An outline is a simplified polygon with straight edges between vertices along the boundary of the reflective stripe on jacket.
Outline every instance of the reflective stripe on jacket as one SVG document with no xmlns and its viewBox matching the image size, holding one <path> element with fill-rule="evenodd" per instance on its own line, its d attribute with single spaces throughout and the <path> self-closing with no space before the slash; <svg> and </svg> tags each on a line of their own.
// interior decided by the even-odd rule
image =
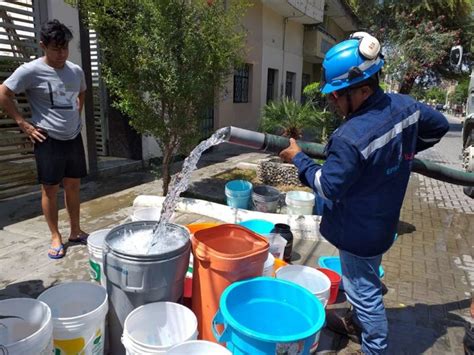
<svg viewBox="0 0 474 355">
<path fill-rule="evenodd" d="M 301 151 L 292 159 L 299 171 L 300 180 L 326 200 L 320 230 L 323 236 L 338 248 L 360 256 L 374 256 L 384 253 L 392 244 L 397 227 L 400 211 L 407 186 L 415 154 L 436 144 L 449 129 L 448 120 L 440 113 L 406 95 L 384 93 L 379 89 L 365 101 L 356 113 L 333 133 L 326 147 L 327 159 L 323 165 L 319 165 Z"/>
</svg>

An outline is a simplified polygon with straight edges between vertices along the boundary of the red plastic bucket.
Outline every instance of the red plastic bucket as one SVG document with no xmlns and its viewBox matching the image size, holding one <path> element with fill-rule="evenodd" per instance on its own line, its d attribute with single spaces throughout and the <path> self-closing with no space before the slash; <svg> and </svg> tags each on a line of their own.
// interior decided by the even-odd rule
<svg viewBox="0 0 474 355">
<path fill-rule="evenodd" d="M 335 303 L 337 298 L 339 287 L 341 280 L 341 276 L 336 272 L 332 270 L 325 268 L 318 268 L 316 269 L 320 271 L 323 273 L 330 279 L 331 283 L 330 292 L 330 296 L 327 304 L 329 305 Z"/>
</svg>

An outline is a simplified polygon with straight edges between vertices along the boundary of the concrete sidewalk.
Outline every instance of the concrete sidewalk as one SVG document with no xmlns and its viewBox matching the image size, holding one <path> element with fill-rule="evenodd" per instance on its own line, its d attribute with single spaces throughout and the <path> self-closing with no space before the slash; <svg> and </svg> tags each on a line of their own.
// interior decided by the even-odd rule
<svg viewBox="0 0 474 355">
<path fill-rule="evenodd" d="M 474 288 L 474 262 L 473 258 L 474 216 L 471 212 L 472 202 L 450 193 L 452 186 L 413 174 L 411 178 L 400 219 L 399 238 L 382 261 L 386 275 L 384 281 L 389 290 L 385 300 L 390 328 L 390 354 L 462 354 L 462 340 L 465 326 L 469 320 L 469 308 L 471 293 Z M 68 246 L 66 258 L 57 261 L 49 260 L 46 255 L 49 239 L 49 232 L 39 210 L 40 204 L 39 197 L 34 195 L 0 202 L 0 222 L 4 229 L 0 231 L 0 299 L 12 297 L 35 297 L 46 288 L 62 281 L 89 279 L 87 264 L 87 248 L 83 246 Z M 136 196 L 144 194 L 151 195 L 161 193 L 161 182 L 146 173 L 128 173 L 107 180 L 87 183 L 83 187 L 83 194 L 88 200 L 82 204 L 81 222 L 84 230 L 91 231 L 119 224 L 130 216 L 132 203 Z M 204 196 L 213 201 L 224 199 L 223 183 L 212 178 L 215 174 L 231 169 L 244 161 L 252 163 L 268 155 L 227 146 L 204 155 L 199 164 L 199 169 L 194 173 L 188 195 Z M 332 255 L 337 252 L 329 243 L 298 239 L 295 243 L 294 262 L 314 266 L 321 255 Z M 328 331 L 324 331 L 318 353 L 353 353 L 358 346 Z M 61 230 L 64 236 L 68 236 L 66 212 L 60 210 Z M 200 216 L 179 216 L 181 223 L 199 220 Z M 434 193 L 434 188 L 443 192 L 434 199 L 428 198 Z M 446 202 L 456 200 L 461 207 L 451 206 Z M 107 193 L 114 190 L 114 185 L 126 188 L 117 192 Z"/>
</svg>

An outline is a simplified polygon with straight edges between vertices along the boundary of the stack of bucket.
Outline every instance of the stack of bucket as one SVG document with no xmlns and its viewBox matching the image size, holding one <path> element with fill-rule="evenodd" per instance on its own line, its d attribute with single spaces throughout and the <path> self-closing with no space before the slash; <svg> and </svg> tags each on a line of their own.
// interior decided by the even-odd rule
<svg viewBox="0 0 474 355">
<path fill-rule="evenodd" d="M 243 180 L 233 180 L 226 183 L 225 188 L 225 193 L 227 200 L 227 205 L 234 208 L 249 209 L 250 205 L 251 198 L 252 192 L 252 185 L 249 181 Z"/>
<path fill-rule="evenodd" d="M 275 213 L 278 207 L 280 199 L 280 194 L 279 190 L 273 187 L 266 185 L 260 185 L 262 186 L 257 186 L 253 188 L 252 199 L 254 210 L 267 213 Z"/>
<path fill-rule="evenodd" d="M 104 271 L 103 262 L 103 250 L 105 238 L 111 229 L 103 229 L 95 231 L 89 235 L 88 240 L 87 246 L 89 254 L 89 269 L 92 280 L 97 282 L 106 288 L 106 279 Z"/>
</svg>

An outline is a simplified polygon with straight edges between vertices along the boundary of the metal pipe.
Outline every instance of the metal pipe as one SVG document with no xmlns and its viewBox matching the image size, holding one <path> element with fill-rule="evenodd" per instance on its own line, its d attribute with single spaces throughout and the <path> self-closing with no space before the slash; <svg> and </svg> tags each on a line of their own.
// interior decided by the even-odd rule
<svg viewBox="0 0 474 355">
<path fill-rule="evenodd" d="M 226 141 L 230 143 L 277 154 L 282 150 L 289 146 L 289 139 L 284 137 L 258 132 L 230 126 L 225 128 L 226 132 Z M 474 173 L 454 169 L 431 162 L 432 161 L 418 159 L 414 158 L 413 162 L 412 171 L 435 179 L 453 184 L 467 186 L 474 186 Z M 324 150 L 324 145 L 320 144 L 303 141 L 297 141 L 303 152 L 312 158 L 323 159 L 327 159 Z"/>
</svg>

